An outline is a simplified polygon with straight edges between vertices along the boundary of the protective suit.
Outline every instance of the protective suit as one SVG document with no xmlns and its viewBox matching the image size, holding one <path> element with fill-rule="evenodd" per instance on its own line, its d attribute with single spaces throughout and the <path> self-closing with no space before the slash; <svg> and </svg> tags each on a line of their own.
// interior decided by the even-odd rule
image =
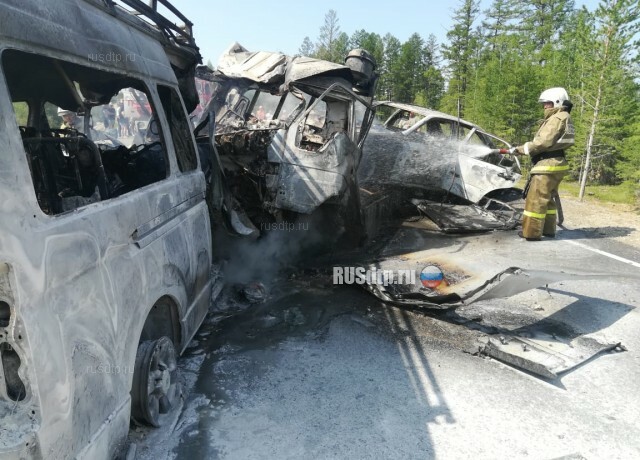
<svg viewBox="0 0 640 460">
<path fill-rule="evenodd" d="M 570 115 L 571 104 L 568 100 L 567 92 L 562 88 L 552 88 L 541 93 L 539 102 L 545 103 L 545 115 L 541 126 L 532 141 L 516 148 L 517 153 L 531 156 L 532 164 L 531 175 L 526 197 L 521 236 L 529 240 L 539 240 L 543 236 L 554 237 L 556 232 L 557 211 L 553 198 L 564 176 L 568 173 L 569 167 L 565 158 L 565 149 L 574 144 L 574 130 Z"/>
</svg>

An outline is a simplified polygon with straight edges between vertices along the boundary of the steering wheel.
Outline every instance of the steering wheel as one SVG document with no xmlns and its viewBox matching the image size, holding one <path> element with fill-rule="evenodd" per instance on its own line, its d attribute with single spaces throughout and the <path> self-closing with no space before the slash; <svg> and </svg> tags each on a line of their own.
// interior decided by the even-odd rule
<svg viewBox="0 0 640 460">
<path fill-rule="evenodd" d="M 82 137 L 87 138 L 87 136 L 79 130 L 70 128 L 65 128 L 55 129 L 50 129 L 48 130 L 56 136 L 53 137 Z"/>
<path fill-rule="evenodd" d="M 154 141 L 154 142 L 147 144 L 141 144 L 135 145 L 130 148 L 128 152 L 130 157 L 138 156 L 139 155 L 147 150 L 151 149 L 157 145 L 162 145 L 160 141 Z"/>
</svg>

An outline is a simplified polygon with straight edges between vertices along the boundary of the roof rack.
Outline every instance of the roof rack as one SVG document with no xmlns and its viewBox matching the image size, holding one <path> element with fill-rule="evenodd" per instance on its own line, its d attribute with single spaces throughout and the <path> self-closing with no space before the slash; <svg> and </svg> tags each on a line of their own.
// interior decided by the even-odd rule
<svg viewBox="0 0 640 460">
<path fill-rule="evenodd" d="M 189 20 L 175 7 L 167 0 L 148 0 L 148 4 L 140 0 L 117 0 L 117 3 L 114 0 L 104 0 L 104 2 L 113 12 L 118 2 L 122 3 L 133 9 L 132 13 L 138 16 L 142 16 L 156 25 L 160 32 L 164 34 L 167 38 L 171 39 L 178 43 L 197 49 L 193 35 L 193 23 Z M 158 4 L 161 4 L 184 23 L 179 26 L 161 14 L 158 10 Z"/>
</svg>

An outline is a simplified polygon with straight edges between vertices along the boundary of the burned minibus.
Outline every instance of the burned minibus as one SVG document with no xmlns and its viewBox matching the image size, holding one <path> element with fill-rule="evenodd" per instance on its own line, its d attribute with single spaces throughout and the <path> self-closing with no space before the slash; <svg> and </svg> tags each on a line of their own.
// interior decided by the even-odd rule
<svg viewBox="0 0 640 460">
<path fill-rule="evenodd" d="M 331 234 L 359 233 L 362 229 L 357 172 L 365 139 L 373 119 L 372 100 L 376 84 L 375 62 L 366 50 L 353 50 L 347 55 L 344 65 L 301 56 L 293 57 L 271 52 L 250 52 L 236 42 L 222 55 L 215 72 L 203 67 L 198 68 L 197 81 L 201 100 L 207 103 L 204 117 L 195 120 L 198 143 L 209 145 L 208 136 L 214 135 L 220 171 L 225 183 L 218 199 L 229 212 L 229 224 L 236 233 L 256 236 L 260 230 L 273 223 L 298 221 L 320 213 Z M 209 113 L 215 113 L 215 130 L 210 129 Z"/>
<path fill-rule="evenodd" d="M 197 104 L 193 69 L 201 59 L 191 33 L 191 23 L 166 0 L 156 2 L 96 0 L 1 0 L 0 5 L 0 259 L 0 458 L 112 458 L 126 438 L 130 421 L 157 426 L 180 401 L 176 360 L 200 325 L 208 309 L 211 290 L 211 231 L 205 199 L 206 186 L 188 116 Z M 167 14 L 159 14 L 158 3 Z"/>
</svg>

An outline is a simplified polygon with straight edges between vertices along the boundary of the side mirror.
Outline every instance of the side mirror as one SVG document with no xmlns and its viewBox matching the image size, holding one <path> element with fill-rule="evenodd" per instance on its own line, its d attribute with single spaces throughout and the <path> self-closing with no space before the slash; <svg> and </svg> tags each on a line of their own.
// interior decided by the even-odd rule
<svg viewBox="0 0 640 460">
<path fill-rule="evenodd" d="M 150 133 L 155 136 L 158 136 L 159 134 L 158 122 L 155 118 L 151 118 L 149 121 L 147 129 L 149 133 Z"/>
</svg>

